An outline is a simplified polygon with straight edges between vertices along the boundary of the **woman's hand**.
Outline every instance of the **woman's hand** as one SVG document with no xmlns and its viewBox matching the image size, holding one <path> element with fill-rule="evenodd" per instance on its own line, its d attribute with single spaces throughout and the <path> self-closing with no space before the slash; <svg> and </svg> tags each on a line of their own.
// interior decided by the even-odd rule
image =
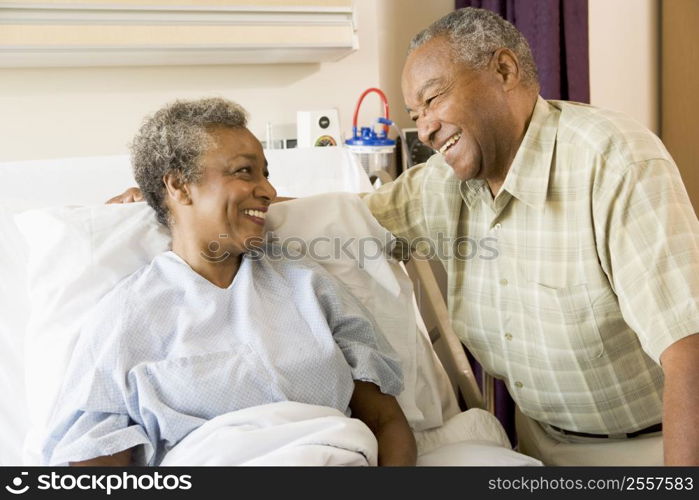
<svg viewBox="0 0 699 500">
<path fill-rule="evenodd" d="M 415 439 L 402 410 L 398 404 L 396 398 L 382 393 L 377 385 L 369 382 L 355 381 L 355 388 L 350 403 L 353 417 L 359 418 L 371 429 L 378 441 L 378 466 L 412 466 L 416 464 L 417 453 Z"/>
<path fill-rule="evenodd" d="M 140 189 L 136 187 L 129 188 L 121 194 L 113 197 L 106 201 L 106 204 L 122 203 L 126 203 L 139 202 L 144 200 L 143 195 Z"/>
</svg>

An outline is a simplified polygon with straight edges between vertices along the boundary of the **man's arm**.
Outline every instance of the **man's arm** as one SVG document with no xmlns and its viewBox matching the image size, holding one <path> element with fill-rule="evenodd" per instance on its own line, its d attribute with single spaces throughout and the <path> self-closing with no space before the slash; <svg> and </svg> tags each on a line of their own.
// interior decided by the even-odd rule
<svg viewBox="0 0 699 500">
<path fill-rule="evenodd" d="M 122 193 L 111 198 L 104 203 L 109 204 L 117 204 L 137 202 L 145 200 L 141 191 L 138 187 L 131 187 Z M 273 203 L 281 202 L 286 201 L 293 200 L 296 198 L 286 197 L 278 197 L 273 200 Z"/>
<path fill-rule="evenodd" d="M 417 455 L 415 439 L 406 419 L 395 397 L 382 393 L 377 385 L 369 382 L 355 381 L 355 389 L 350 402 L 353 417 L 359 418 L 371 429 L 378 441 L 378 466 L 415 466 Z"/>
<path fill-rule="evenodd" d="M 699 466 L 699 334 L 693 334 L 670 345 L 661 356 L 661 363 L 665 375 L 663 402 L 663 431 L 664 461 L 666 465 Z"/>
<path fill-rule="evenodd" d="M 105 204 L 114 204 L 138 202 L 143 201 L 144 198 L 140 189 L 136 187 L 131 187 L 122 193 L 107 200 Z"/>
<path fill-rule="evenodd" d="M 132 464 L 132 453 L 135 448 L 129 448 L 129 449 L 110 455 L 103 456 L 77 462 L 70 462 L 70 466 L 127 466 Z"/>
</svg>

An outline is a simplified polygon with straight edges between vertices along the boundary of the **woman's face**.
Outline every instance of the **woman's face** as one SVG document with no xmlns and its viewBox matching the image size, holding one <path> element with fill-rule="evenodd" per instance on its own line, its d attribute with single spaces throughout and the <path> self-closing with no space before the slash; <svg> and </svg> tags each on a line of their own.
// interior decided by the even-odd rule
<svg viewBox="0 0 699 500">
<path fill-rule="evenodd" d="M 218 127 L 208 131 L 213 143 L 201 157 L 202 175 L 199 181 L 189 185 L 194 217 L 195 229 L 201 240 L 203 258 L 214 261 L 224 260 L 229 255 L 237 256 L 261 241 L 264 231 L 265 219 L 269 205 L 276 196 L 276 191 L 267 179 L 268 175 L 267 164 L 261 144 L 248 129 Z"/>
</svg>

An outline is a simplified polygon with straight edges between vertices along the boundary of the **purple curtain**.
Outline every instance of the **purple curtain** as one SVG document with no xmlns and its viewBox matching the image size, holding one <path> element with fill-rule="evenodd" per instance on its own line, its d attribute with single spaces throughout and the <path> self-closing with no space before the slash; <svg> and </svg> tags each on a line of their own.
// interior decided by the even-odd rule
<svg viewBox="0 0 699 500">
<path fill-rule="evenodd" d="M 524 35 L 529 43 L 538 69 L 541 86 L 541 95 L 547 99 L 561 99 L 589 103 L 588 17 L 588 0 L 455 0 L 456 9 L 469 6 L 488 9 L 496 12 L 516 26 Z"/>
<path fill-rule="evenodd" d="M 587 0 L 456 0 L 455 8 L 472 7 L 489 9 L 499 14 L 513 24 L 522 32 L 529 43 L 538 69 L 542 97 L 549 99 L 561 99 L 589 103 L 588 19 Z M 516 444 L 516 437 L 514 421 L 514 404 L 503 382 L 497 380 L 494 387 L 495 413 L 507 432 L 512 444 Z M 482 378 L 482 370 L 479 364 L 469 355 L 476 377 L 480 382 Z"/>
</svg>

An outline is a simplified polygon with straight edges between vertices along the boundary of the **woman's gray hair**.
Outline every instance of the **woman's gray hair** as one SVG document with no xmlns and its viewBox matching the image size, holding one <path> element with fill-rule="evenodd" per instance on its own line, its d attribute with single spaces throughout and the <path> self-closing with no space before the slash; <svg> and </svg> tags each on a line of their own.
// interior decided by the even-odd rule
<svg viewBox="0 0 699 500">
<path fill-rule="evenodd" d="M 485 68 L 496 50 L 500 48 L 507 48 L 513 52 L 519 60 L 523 83 L 527 85 L 539 86 L 537 70 L 529 45 L 522 33 L 509 22 L 494 12 L 484 9 L 467 7 L 456 10 L 436 21 L 431 25 L 414 36 L 410 44 L 409 52 L 411 52 L 431 39 L 436 37 L 445 36 L 450 43 L 457 57 L 474 69 L 479 70 Z"/>
<path fill-rule="evenodd" d="M 199 159 L 213 143 L 208 131 L 216 127 L 245 128 L 247 124 L 247 113 L 240 105 L 222 98 L 206 98 L 197 100 L 178 100 L 163 107 L 151 116 L 147 117 L 130 145 L 131 160 L 135 178 L 148 204 L 156 211 L 157 221 L 169 227 L 169 211 L 165 202 L 166 196 L 166 189 L 163 178 L 168 172 L 177 172 L 184 183 L 196 183 L 201 178 L 202 170 Z"/>
</svg>

